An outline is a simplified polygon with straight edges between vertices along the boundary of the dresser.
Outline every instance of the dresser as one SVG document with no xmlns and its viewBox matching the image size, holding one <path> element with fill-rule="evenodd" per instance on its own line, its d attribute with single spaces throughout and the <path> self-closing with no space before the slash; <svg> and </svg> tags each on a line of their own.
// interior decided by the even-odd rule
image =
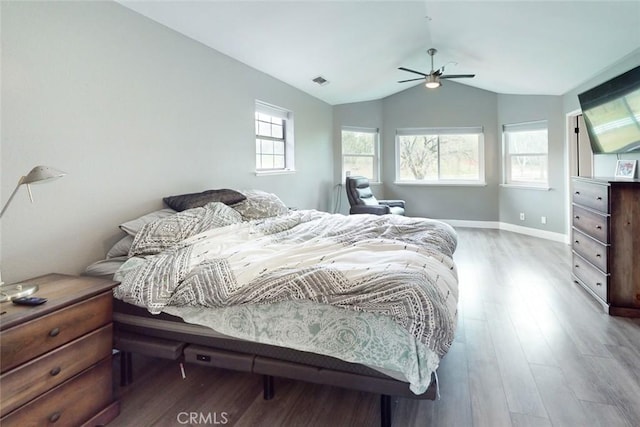
<svg viewBox="0 0 640 427">
<path fill-rule="evenodd" d="M 640 180 L 619 180 L 603 178 L 595 178 L 573 177 L 572 182 L 572 239 L 573 259 L 572 276 L 574 281 L 586 289 L 605 309 L 611 315 L 634 317 L 640 317 Z"/>
<path fill-rule="evenodd" d="M 119 414 L 119 403 L 113 399 L 112 372 L 112 289 L 118 282 L 96 278 L 51 274 L 24 282 L 40 286 L 35 296 L 47 298 L 48 302 L 37 306 L 20 306 L 7 302 L 1 303 L 0 328 L 0 423 L 3 427 L 52 425 L 67 426 L 93 426 L 106 424 Z"/>
</svg>

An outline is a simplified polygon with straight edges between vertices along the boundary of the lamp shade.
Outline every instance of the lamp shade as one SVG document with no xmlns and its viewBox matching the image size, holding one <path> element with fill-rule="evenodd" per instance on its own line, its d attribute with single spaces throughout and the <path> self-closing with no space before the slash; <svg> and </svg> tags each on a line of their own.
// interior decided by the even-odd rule
<svg viewBox="0 0 640 427">
<path fill-rule="evenodd" d="M 48 182 L 57 179 L 66 175 L 66 173 L 51 167 L 45 166 L 36 166 L 25 176 L 20 178 L 16 187 L 0 212 L 0 218 L 2 217 L 10 204 L 21 185 L 26 184 L 31 202 L 33 202 L 33 198 L 30 187 L 31 184 Z"/>
<path fill-rule="evenodd" d="M 16 187 L 5 204 L 0 212 L 1 219 L 22 184 L 26 185 L 29 193 L 29 199 L 33 202 L 30 186 L 31 184 L 48 182 L 63 177 L 66 173 L 51 167 L 45 166 L 36 166 L 25 176 L 20 178 Z M 23 285 L 21 284 L 5 286 L 0 275 L 0 302 L 9 301 L 15 298 L 32 294 L 39 289 L 37 285 Z"/>
<path fill-rule="evenodd" d="M 66 173 L 49 166 L 36 166 L 25 176 L 21 180 L 21 184 L 30 184 L 44 182 L 54 180 L 62 177 L 66 175 Z"/>
</svg>

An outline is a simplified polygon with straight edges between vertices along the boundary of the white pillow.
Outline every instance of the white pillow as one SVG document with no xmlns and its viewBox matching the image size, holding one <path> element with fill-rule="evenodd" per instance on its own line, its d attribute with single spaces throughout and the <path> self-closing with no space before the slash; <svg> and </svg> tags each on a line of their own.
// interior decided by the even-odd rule
<svg viewBox="0 0 640 427">
<path fill-rule="evenodd" d="M 288 213 L 288 208 L 275 194 L 257 190 L 241 191 L 246 196 L 246 200 L 231 206 L 241 214 L 244 220 L 260 219 L 282 215 Z"/>
<path fill-rule="evenodd" d="M 127 255 L 133 242 L 134 237 L 130 235 L 127 235 L 114 244 L 111 249 L 107 253 L 106 258 L 108 259 Z"/>
<path fill-rule="evenodd" d="M 125 255 L 120 257 L 116 257 L 109 259 L 98 261 L 88 266 L 85 270 L 84 274 L 92 276 L 107 277 L 112 277 L 119 268 L 126 262 L 127 258 Z"/>
<path fill-rule="evenodd" d="M 169 216 L 173 215 L 177 212 L 175 210 L 168 208 L 158 210 L 144 215 L 140 217 L 126 222 L 120 225 L 119 228 L 131 236 L 135 236 L 140 229 L 145 225 L 158 219 L 165 218 Z"/>
<path fill-rule="evenodd" d="M 135 237 L 128 254 L 128 256 L 157 254 L 190 237 L 207 230 L 242 222 L 242 218 L 240 214 L 230 207 L 220 202 L 211 202 L 203 207 L 199 207 L 183 211 L 169 217 L 162 218 L 146 224 Z"/>
</svg>

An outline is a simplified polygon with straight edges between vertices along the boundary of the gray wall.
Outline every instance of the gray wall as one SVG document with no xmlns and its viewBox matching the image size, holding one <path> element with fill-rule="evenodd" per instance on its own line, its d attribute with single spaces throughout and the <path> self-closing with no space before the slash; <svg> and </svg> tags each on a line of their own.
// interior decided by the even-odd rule
<svg viewBox="0 0 640 427">
<path fill-rule="evenodd" d="M 2 202 L 6 201 L 21 175 L 37 164 L 52 165 L 69 173 L 65 178 L 52 183 L 33 187 L 35 203 L 30 205 L 25 188 L 21 188 L 2 221 L 2 279 L 10 282 L 49 272 L 78 273 L 89 263 L 103 257 L 110 245 L 120 237 L 117 224 L 160 207 L 163 196 L 214 188 L 258 188 L 277 193 L 286 204 L 303 208 L 330 209 L 334 177 L 331 106 L 141 16 L 113 2 L 2 2 L 2 105 L 1 154 Z M 257 99 L 292 110 L 295 114 L 296 174 L 255 177 L 254 103 Z"/>
<path fill-rule="evenodd" d="M 349 205 L 343 184 L 342 169 L 341 144 L 341 130 L 343 126 L 350 126 L 372 128 L 378 128 L 380 133 L 380 150 L 382 151 L 385 144 L 382 137 L 383 133 L 383 100 L 376 100 L 367 102 L 344 104 L 335 106 L 333 111 L 334 133 L 334 179 L 337 184 L 334 190 L 336 192 L 335 197 L 338 202 L 334 204 L 338 206 L 336 212 L 348 214 L 349 210 Z M 380 199 L 384 197 L 382 185 L 371 184 L 371 189 L 375 196 Z M 384 167 L 387 159 L 381 157 L 381 171 Z M 393 157 L 389 160 L 393 161 Z"/>
<path fill-rule="evenodd" d="M 419 85 L 378 101 L 334 106 L 335 145 L 336 159 L 340 159 L 340 126 L 363 126 L 380 128 L 383 189 L 373 187 L 377 197 L 406 200 L 408 215 L 448 219 L 494 221 L 498 218 L 498 195 L 497 186 L 499 178 L 497 121 L 496 116 L 497 98 L 495 93 L 448 81 L 439 90 L 430 91 Z M 431 126 L 483 126 L 485 133 L 485 157 L 487 186 L 476 187 L 395 185 L 395 133 L 397 128 L 426 127 Z M 340 181 L 341 165 L 338 160 L 336 164 L 335 178 Z"/>
<path fill-rule="evenodd" d="M 404 199 L 407 205 L 406 210 L 408 215 L 445 219 L 489 221 L 495 221 L 498 213 L 498 198 L 497 185 L 499 178 L 499 171 L 497 153 L 499 138 L 495 113 L 497 98 L 495 93 L 471 87 L 451 81 L 446 81 L 441 88 L 434 90 L 426 90 L 423 85 L 418 85 L 404 91 L 385 98 L 383 104 L 384 119 L 383 146 L 384 165 L 383 170 L 384 192 L 385 197 L 391 199 Z M 455 127 L 458 126 L 482 126 L 484 130 L 485 174 L 487 185 L 478 187 L 458 186 L 440 186 L 400 185 L 394 184 L 395 176 L 395 133 L 397 128 L 426 127 Z"/>
<path fill-rule="evenodd" d="M 504 95 L 500 94 L 498 98 L 498 116 L 499 126 L 524 122 L 542 120 L 548 120 L 548 148 L 549 191 L 500 186 L 499 203 L 500 207 L 499 214 L 499 221 L 532 228 L 536 228 L 558 233 L 564 233 L 566 220 L 564 200 L 567 196 L 566 183 L 565 134 L 565 120 L 562 111 L 562 98 L 558 96 Z M 520 212 L 525 213 L 525 221 L 520 221 L 519 216 Z M 547 217 L 546 226 L 541 223 L 541 216 Z M 502 159 L 502 143 L 500 149 Z"/>
</svg>

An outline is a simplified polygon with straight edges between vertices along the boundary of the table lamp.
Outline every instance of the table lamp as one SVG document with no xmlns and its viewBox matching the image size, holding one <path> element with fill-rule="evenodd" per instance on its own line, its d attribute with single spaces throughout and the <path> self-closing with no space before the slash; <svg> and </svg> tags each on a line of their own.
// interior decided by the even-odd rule
<svg viewBox="0 0 640 427">
<path fill-rule="evenodd" d="M 36 166 L 26 175 L 21 177 L 16 187 L 5 204 L 0 212 L 1 219 L 22 184 L 26 184 L 30 200 L 33 204 L 33 197 L 30 185 L 32 184 L 50 182 L 67 174 L 54 168 L 46 166 Z M 38 290 L 38 285 L 30 285 L 18 284 L 5 286 L 2 281 L 0 272 L 0 302 L 10 301 L 15 298 L 27 296 L 32 294 Z"/>
</svg>

